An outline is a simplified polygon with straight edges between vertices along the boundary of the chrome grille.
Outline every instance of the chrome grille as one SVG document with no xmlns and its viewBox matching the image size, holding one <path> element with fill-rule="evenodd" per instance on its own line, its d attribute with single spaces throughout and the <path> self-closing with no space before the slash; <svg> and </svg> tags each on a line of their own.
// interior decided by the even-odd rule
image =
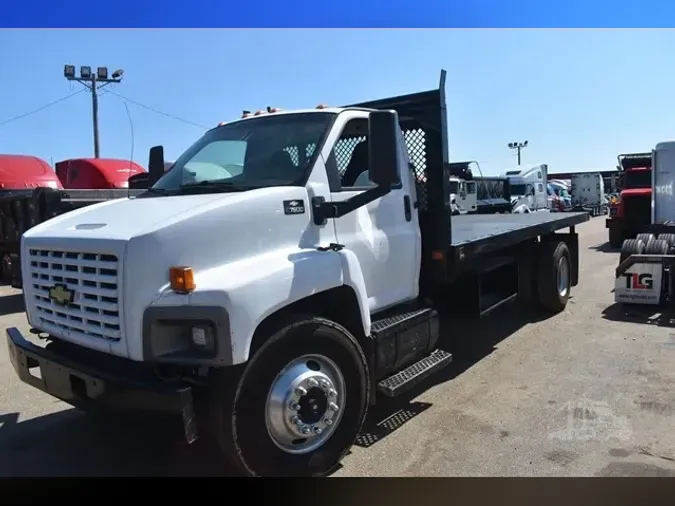
<svg viewBox="0 0 675 506">
<path fill-rule="evenodd" d="M 64 331 L 71 335 L 105 339 L 117 341 L 121 338 L 120 325 L 118 287 L 118 257 L 113 254 L 29 249 L 30 260 L 31 292 L 32 302 L 37 311 L 35 315 L 40 321 L 42 330 L 57 334 Z M 72 303 L 64 305 L 50 299 L 49 290 L 57 285 L 64 285 L 75 294 Z"/>
</svg>

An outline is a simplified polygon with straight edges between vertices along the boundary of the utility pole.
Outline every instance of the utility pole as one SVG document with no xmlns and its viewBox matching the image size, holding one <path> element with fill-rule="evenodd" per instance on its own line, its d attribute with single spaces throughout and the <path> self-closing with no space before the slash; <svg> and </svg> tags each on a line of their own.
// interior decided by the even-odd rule
<svg viewBox="0 0 675 506">
<path fill-rule="evenodd" d="M 98 91 L 104 87 L 112 83 L 120 83 L 124 72 L 121 68 L 115 71 L 108 78 L 108 71 L 107 67 L 98 67 L 96 73 L 92 73 L 91 67 L 87 66 L 80 66 L 80 77 L 75 76 L 75 65 L 64 65 L 64 77 L 70 81 L 76 81 L 89 89 L 92 95 L 92 114 L 93 128 L 94 150 L 94 157 L 99 159 L 100 155 L 99 139 L 98 116 Z"/>
<path fill-rule="evenodd" d="M 528 145 L 528 141 L 526 140 L 523 142 L 512 142 L 508 143 L 508 147 L 513 150 L 517 150 L 517 161 L 519 167 L 521 164 L 521 150 L 527 147 Z"/>
</svg>

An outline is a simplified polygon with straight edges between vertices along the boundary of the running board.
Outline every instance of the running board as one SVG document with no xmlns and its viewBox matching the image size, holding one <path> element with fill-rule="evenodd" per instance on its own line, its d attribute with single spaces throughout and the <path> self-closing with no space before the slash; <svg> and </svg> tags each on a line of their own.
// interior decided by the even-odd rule
<svg viewBox="0 0 675 506">
<path fill-rule="evenodd" d="M 379 390 L 386 396 L 392 398 L 397 396 L 409 390 L 431 375 L 449 365 L 452 361 L 452 355 L 444 350 L 436 349 L 431 354 L 397 373 L 384 379 L 378 383 Z"/>
</svg>

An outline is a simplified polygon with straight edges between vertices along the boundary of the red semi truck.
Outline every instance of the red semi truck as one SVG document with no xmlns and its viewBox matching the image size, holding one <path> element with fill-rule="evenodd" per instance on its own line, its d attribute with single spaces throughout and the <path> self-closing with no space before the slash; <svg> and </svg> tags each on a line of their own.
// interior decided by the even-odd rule
<svg viewBox="0 0 675 506">
<path fill-rule="evenodd" d="M 129 160 L 94 158 L 81 158 L 61 161 L 55 164 L 55 171 L 64 188 L 69 189 L 106 189 L 125 188 L 129 187 L 128 181 L 130 177 L 145 172 L 141 166 Z"/>
<path fill-rule="evenodd" d="M 636 153 L 618 155 L 619 167 L 622 177 L 622 188 L 619 201 L 610 207 L 609 216 L 606 221 L 606 227 L 609 232 L 609 243 L 614 248 L 620 248 L 625 238 L 633 238 L 651 223 L 652 168 L 652 153 Z"/>
<path fill-rule="evenodd" d="M 146 172 L 141 166 L 129 160 L 82 158 L 65 160 L 56 163 L 54 171 L 46 161 L 33 156 L 0 154 L 0 251 L 2 280 L 11 282 L 13 286 L 20 287 L 21 283 L 18 267 L 20 238 L 23 232 L 39 223 L 64 212 L 106 200 L 125 197 L 140 190 L 129 190 L 129 178 Z"/>
</svg>

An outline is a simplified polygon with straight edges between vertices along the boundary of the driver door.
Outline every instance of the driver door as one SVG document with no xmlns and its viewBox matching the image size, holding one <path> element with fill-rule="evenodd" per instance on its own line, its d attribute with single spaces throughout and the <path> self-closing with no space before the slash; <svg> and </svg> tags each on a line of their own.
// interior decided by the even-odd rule
<svg viewBox="0 0 675 506">
<path fill-rule="evenodd" d="M 356 254 L 363 273 L 370 311 L 374 312 L 404 301 L 416 298 L 418 293 L 420 254 L 421 243 L 416 209 L 412 203 L 414 199 L 405 185 L 399 184 L 386 195 L 334 221 L 338 242 Z M 373 183 L 368 179 L 368 119 L 362 116 L 346 120 L 341 134 L 329 156 L 326 165 L 331 183 L 331 198 L 334 202 L 346 200 L 373 187 Z"/>
</svg>

